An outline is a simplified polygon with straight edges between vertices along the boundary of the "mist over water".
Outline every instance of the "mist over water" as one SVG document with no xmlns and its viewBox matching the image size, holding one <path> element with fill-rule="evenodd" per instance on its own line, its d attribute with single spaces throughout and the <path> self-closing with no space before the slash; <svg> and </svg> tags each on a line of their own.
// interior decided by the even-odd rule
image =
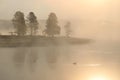
<svg viewBox="0 0 120 80">
<path fill-rule="evenodd" d="M 119 78 L 118 74 L 119 76 L 120 69 L 119 71 L 120 63 L 120 53 L 119 55 L 120 49 L 119 51 L 120 46 L 119 43 L 120 43 L 119 39 L 120 41 L 119 33 L 120 35 L 119 27 L 119 23 L 112 21 L 108 22 L 96 20 L 80 20 L 76 21 L 72 21 L 72 31 L 73 29 L 72 36 L 74 37 L 83 38 L 87 38 L 93 40 L 93 42 L 88 44 L 82 45 L 72 45 L 56 46 L 36 47 L 26 47 L 6 48 L 0 48 L 0 80 L 88 80 L 89 76 L 97 74 L 101 74 L 109 76 L 111 79 L 118 80 Z M 5 29 L 6 31 L 3 30 L 4 34 L 6 32 L 7 34 L 7 30 Z M 62 35 L 64 35 L 64 32 L 62 32 Z"/>
<path fill-rule="evenodd" d="M 111 43 L 107 42 L 105 43 L 98 41 L 100 42 L 95 41 L 95 42 L 89 44 L 83 45 L 78 45 L 60 46 L 40 47 L 28 47 L 8 48 L 0 48 L 0 79 L 3 80 L 47 80 L 77 80 L 79 79 L 84 80 L 88 80 L 87 77 L 92 74 L 100 74 L 111 75 L 111 77 L 117 79 L 119 72 L 119 68 L 120 56 L 119 52 L 120 52 L 119 48 L 120 46 L 116 43 Z"/>
<path fill-rule="evenodd" d="M 120 49 L 119 41 L 120 43 L 119 32 L 119 24 L 100 22 L 90 21 L 85 22 L 75 21 L 73 21 L 75 22 L 71 25 L 76 27 L 75 28 L 73 27 L 73 36 L 81 38 L 88 38 L 93 40 L 93 42 L 88 44 L 82 45 L 72 45 L 56 46 L 36 47 L 26 47 L 6 48 L 0 48 L 0 80 L 88 80 L 89 76 L 97 74 L 101 74 L 109 76 L 111 79 L 118 80 L 119 78 L 120 56 L 119 51 L 120 53 L 119 47 Z"/>
<path fill-rule="evenodd" d="M 61 62 L 65 63 L 67 58 L 67 55 L 66 58 L 63 61 L 62 58 L 66 57 L 61 55 L 65 55 L 64 54 L 60 54 L 64 48 L 63 49 L 59 47 L 55 47 L 55 46 L 53 47 L 35 47 L 37 48 L 33 47 L 29 48 L 26 47 L 22 48 L 24 47 L 18 48 L 2 48 L 0 52 L 1 53 L 0 56 L 1 56 L 0 61 L 1 65 L 0 70 L 0 75 L 1 75 L 0 79 L 3 80 L 32 80 L 36 79 L 37 80 L 42 79 L 47 80 L 49 79 L 56 80 L 57 76 L 57 75 L 59 72 L 58 66 L 59 67 L 61 66 Z M 65 54 L 66 55 L 68 54 Z"/>
<path fill-rule="evenodd" d="M 72 37 L 85 38 L 93 40 L 91 43 L 83 45 L 73 45 L 55 46 L 33 47 L 18 47 L 4 48 L 0 47 L 0 80 L 90 80 L 89 78 L 92 76 L 101 75 L 105 76 L 109 79 L 106 80 L 119 80 L 120 78 L 119 76 L 120 72 L 120 36 L 120 11 L 119 9 L 120 5 L 120 1 L 118 0 L 0 0 L 0 18 L 3 19 L 7 19 L 5 20 L 0 20 L 0 34 L 6 35 L 11 34 L 8 32 L 14 32 L 14 29 L 11 21 L 6 21 L 12 19 L 15 12 L 19 10 L 25 13 L 25 19 L 27 15 L 30 11 L 36 12 L 35 13 L 38 19 L 47 19 L 49 13 L 51 12 L 55 12 L 58 17 L 59 24 L 62 28 L 61 32 L 62 36 L 66 34 L 63 28 L 66 22 L 62 22 L 61 19 L 66 19 L 71 21 L 72 33 Z M 40 31 L 44 30 L 45 28 L 45 20 L 41 21 L 39 26 L 41 30 Z"/>
</svg>

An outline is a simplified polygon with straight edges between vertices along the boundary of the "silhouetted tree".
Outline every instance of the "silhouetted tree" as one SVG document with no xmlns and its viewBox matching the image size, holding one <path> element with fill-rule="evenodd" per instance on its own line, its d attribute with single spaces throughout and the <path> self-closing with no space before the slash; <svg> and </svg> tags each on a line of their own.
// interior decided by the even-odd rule
<svg viewBox="0 0 120 80">
<path fill-rule="evenodd" d="M 19 36 L 24 36 L 26 33 L 26 28 L 27 30 L 24 17 L 24 13 L 23 13 L 19 11 L 18 10 L 15 14 L 13 19 L 12 20 L 14 27 L 16 31 L 14 32 Z"/>
<path fill-rule="evenodd" d="M 59 35 L 60 33 L 60 27 L 58 26 L 58 22 L 57 17 L 55 13 L 50 13 L 50 14 L 47 20 L 46 25 L 46 30 L 45 31 L 48 36 L 52 36 L 53 37 L 55 35 Z"/>
<path fill-rule="evenodd" d="M 33 12 L 30 12 L 27 18 L 29 22 L 28 21 L 28 25 L 30 29 L 30 33 L 31 35 L 35 35 L 37 33 L 39 22 L 38 24 L 37 18 Z"/>
<path fill-rule="evenodd" d="M 71 30 L 71 22 L 67 22 L 64 27 L 65 29 L 66 36 L 69 37 L 70 36 L 72 31 Z"/>
</svg>

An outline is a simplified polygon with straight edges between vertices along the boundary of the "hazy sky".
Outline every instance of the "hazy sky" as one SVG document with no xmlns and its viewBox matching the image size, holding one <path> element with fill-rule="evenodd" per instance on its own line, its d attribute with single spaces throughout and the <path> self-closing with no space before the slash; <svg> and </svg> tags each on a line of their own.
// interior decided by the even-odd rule
<svg viewBox="0 0 120 80">
<path fill-rule="evenodd" d="M 119 13 L 120 7 L 119 3 L 120 1 L 118 0 L 0 0 L 0 19 L 11 19 L 16 11 L 20 10 L 21 11 L 25 13 L 26 16 L 30 11 L 34 11 L 36 15 L 39 19 L 45 19 L 47 18 L 49 13 L 51 12 L 55 12 L 59 18 L 64 19 L 110 19 L 114 20 L 118 19 L 120 14 Z"/>
</svg>

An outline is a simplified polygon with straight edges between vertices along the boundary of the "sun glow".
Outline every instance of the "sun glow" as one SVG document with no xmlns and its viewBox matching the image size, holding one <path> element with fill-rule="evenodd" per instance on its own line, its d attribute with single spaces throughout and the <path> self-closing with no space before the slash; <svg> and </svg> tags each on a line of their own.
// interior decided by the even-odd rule
<svg viewBox="0 0 120 80">
<path fill-rule="evenodd" d="M 108 80 L 106 77 L 102 76 L 95 76 L 93 77 L 92 77 L 88 80 Z"/>
<path fill-rule="evenodd" d="M 93 5 L 102 5 L 106 3 L 108 1 L 106 0 L 86 0 L 87 3 Z"/>
<path fill-rule="evenodd" d="M 104 0 L 88 0 L 89 2 L 96 3 L 100 3 L 106 1 Z"/>
</svg>

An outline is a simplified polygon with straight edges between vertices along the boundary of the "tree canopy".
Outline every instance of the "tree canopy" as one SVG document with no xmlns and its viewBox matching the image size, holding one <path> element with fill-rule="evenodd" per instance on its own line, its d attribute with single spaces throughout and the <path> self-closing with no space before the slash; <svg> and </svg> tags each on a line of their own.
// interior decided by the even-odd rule
<svg viewBox="0 0 120 80">
<path fill-rule="evenodd" d="M 33 12 L 30 12 L 27 18 L 28 20 L 28 26 L 30 29 L 30 33 L 31 35 L 35 35 L 37 33 L 39 22 L 38 24 L 37 18 Z"/>
<path fill-rule="evenodd" d="M 36 35 L 37 31 L 39 27 L 39 22 L 38 24 L 37 18 L 34 13 L 35 12 L 30 12 L 27 17 L 27 25 L 28 23 L 27 27 L 25 21 L 26 23 L 26 21 L 24 17 L 24 13 L 20 12 L 22 11 L 18 11 L 14 14 L 14 18 L 12 19 L 13 25 L 15 29 L 15 33 L 19 36 L 23 36 L 26 35 L 27 31 L 29 33 L 30 31 L 30 35 Z M 47 36 L 51 36 L 52 37 L 56 35 L 60 35 L 61 28 L 60 27 L 58 24 L 58 20 L 56 14 L 54 13 L 50 13 L 46 22 L 46 27 L 45 25 L 46 29 L 43 31 Z"/>
<path fill-rule="evenodd" d="M 12 20 L 15 30 L 15 33 L 19 36 L 24 36 L 26 33 L 26 26 L 24 17 L 24 13 L 23 13 L 19 11 L 18 11 L 14 14 L 14 18 Z"/>
<path fill-rule="evenodd" d="M 46 34 L 50 36 L 59 35 L 60 33 L 60 26 L 58 26 L 58 22 L 57 17 L 55 13 L 50 13 L 50 14 L 47 20 L 46 25 L 46 31 L 45 29 Z"/>
</svg>

